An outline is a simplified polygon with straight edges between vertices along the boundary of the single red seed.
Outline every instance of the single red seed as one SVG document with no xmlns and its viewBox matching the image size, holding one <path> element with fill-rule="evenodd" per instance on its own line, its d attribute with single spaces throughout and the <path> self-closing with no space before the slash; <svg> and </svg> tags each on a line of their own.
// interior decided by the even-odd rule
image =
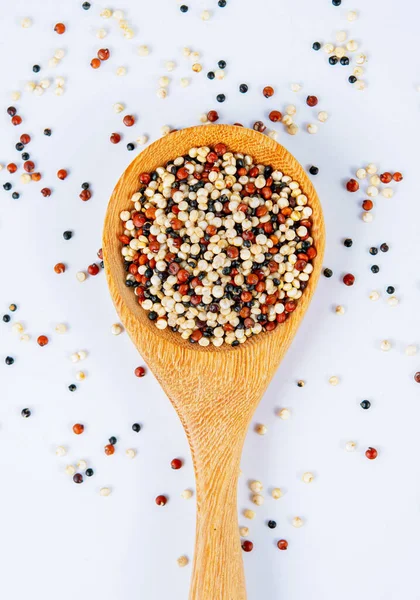
<svg viewBox="0 0 420 600">
<path fill-rule="evenodd" d="M 109 444 L 104 447 L 104 451 L 107 456 L 113 455 L 115 451 L 115 447 L 113 444 Z"/>
<path fill-rule="evenodd" d="M 35 167 L 35 165 L 33 161 L 32 161 L 29 160 L 24 162 L 23 167 L 26 172 L 31 173 L 34 171 Z"/>
<path fill-rule="evenodd" d="M 165 506 L 167 502 L 167 497 L 163 495 L 160 495 L 156 497 L 155 501 L 158 506 Z"/>
<path fill-rule="evenodd" d="M 51 189 L 47 188 L 42 188 L 41 190 L 41 194 L 45 197 L 49 197 L 51 194 Z"/>
<path fill-rule="evenodd" d="M 14 163 L 9 163 L 7 166 L 7 171 L 8 169 L 9 173 L 15 173 L 17 169 L 17 165 Z"/>
<path fill-rule="evenodd" d="M 219 118 L 217 111 L 213 110 L 212 110 L 207 113 L 207 117 L 208 121 L 213 122 L 217 121 Z"/>
<path fill-rule="evenodd" d="M 221 143 L 217 143 L 214 147 L 214 150 L 218 156 L 221 156 L 227 152 L 227 147 L 225 144 Z"/>
<path fill-rule="evenodd" d="M 93 276 L 96 276 L 99 272 L 99 268 L 97 264 L 94 263 L 88 266 L 88 273 Z"/>
<path fill-rule="evenodd" d="M 364 200 L 362 204 L 363 209 L 366 211 L 370 211 L 373 207 L 374 205 L 372 201 L 370 200 Z"/>
<path fill-rule="evenodd" d="M 84 190 L 81 190 L 83 191 L 79 194 L 79 198 L 83 201 L 88 201 L 91 197 L 91 191 L 88 189 Z"/>
<path fill-rule="evenodd" d="M 307 97 L 306 102 L 308 106 L 313 107 L 317 105 L 318 103 L 318 98 L 315 96 L 310 95 L 310 96 Z"/>
<path fill-rule="evenodd" d="M 256 121 L 253 126 L 253 129 L 259 132 L 264 132 L 266 129 L 266 127 L 262 121 Z"/>
<path fill-rule="evenodd" d="M 116 133 L 112 133 L 110 137 L 110 139 L 111 143 L 116 144 L 120 142 L 121 138 L 120 134 Z"/>
<path fill-rule="evenodd" d="M 61 180 L 63 180 L 67 178 L 68 172 L 64 169 L 60 169 L 57 173 L 57 177 Z"/>
<path fill-rule="evenodd" d="M 403 179 L 403 175 L 399 172 L 395 172 L 393 175 L 393 180 L 397 182 L 399 182 Z"/>
<path fill-rule="evenodd" d="M 34 173 L 32 173 L 31 176 L 31 180 L 35 181 L 39 181 L 41 178 L 41 174 L 38 172 Z"/>
<path fill-rule="evenodd" d="M 252 542 L 248 540 L 244 540 L 241 545 L 244 552 L 251 552 L 253 549 L 253 544 Z"/>
<path fill-rule="evenodd" d="M 66 28 L 64 24 L 62 23 L 57 23 L 54 28 L 54 31 L 59 34 L 61 35 L 62 34 L 66 31 Z"/>
<path fill-rule="evenodd" d="M 31 141 L 31 137 L 27 134 L 22 134 L 20 137 L 20 142 L 25 145 L 29 143 Z"/>
<path fill-rule="evenodd" d="M 420 372 L 416 372 L 414 376 L 414 380 L 418 383 L 420 383 Z"/>
<path fill-rule="evenodd" d="M 184 269 L 180 269 L 177 274 L 177 278 L 178 282 L 183 283 L 187 282 L 189 277 L 189 275 L 188 271 Z"/>
<path fill-rule="evenodd" d="M 145 368 L 141 366 L 140 366 L 136 368 L 134 372 L 135 376 L 140 378 L 145 376 L 146 372 Z"/>
<path fill-rule="evenodd" d="M 277 122 L 281 120 L 282 118 L 282 114 L 281 112 L 277 110 L 274 110 L 269 113 L 269 117 L 270 121 L 275 122 Z"/>
<path fill-rule="evenodd" d="M 293 301 L 289 301 L 287 302 L 286 302 L 284 306 L 285 306 L 285 310 L 290 313 L 291 312 L 293 312 L 296 308 L 296 303 Z"/>
<path fill-rule="evenodd" d="M 102 61 L 108 60 L 110 55 L 110 53 L 109 49 L 100 49 L 97 54 L 98 58 Z"/>
<path fill-rule="evenodd" d="M 351 286 L 353 285 L 355 281 L 355 276 L 349 273 L 343 276 L 343 283 L 347 286 Z"/>
<path fill-rule="evenodd" d="M 262 92 L 264 96 L 264 97 L 268 98 L 274 95 L 274 90 L 271 86 L 267 86 L 265 87 L 264 87 Z"/>
<path fill-rule="evenodd" d="M 359 185 L 357 181 L 355 179 L 351 179 L 346 183 L 346 187 L 347 191 L 351 192 L 355 192 L 359 189 Z"/>
<path fill-rule="evenodd" d="M 385 172 L 380 175 L 380 179 L 382 183 L 386 184 L 391 182 L 392 178 L 392 177 L 391 173 L 387 172 Z"/>
<path fill-rule="evenodd" d="M 73 432 L 77 435 L 79 435 L 83 433 L 84 431 L 84 425 L 79 423 L 73 425 Z"/>
<path fill-rule="evenodd" d="M 18 115 L 16 115 L 12 117 L 11 121 L 14 126 L 20 125 L 22 122 L 22 118 Z"/>
<path fill-rule="evenodd" d="M 76 473 L 73 477 L 73 481 L 77 484 L 81 484 L 83 481 L 83 477 L 80 473 Z"/>
<path fill-rule="evenodd" d="M 282 539 L 277 542 L 277 547 L 281 550 L 287 550 L 288 546 L 288 542 L 286 540 Z"/>
<path fill-rule="evenodd" d="M 90 63 L 90 66 L 94 69 L 98 69 L 101 65 L 101 61 L 97 58 L 93 58 Z"/>
<path fill-rule="evenodd" d="M 126 115 L 123 119 L 123 122 L 125 126 L 130 127 L 134 125 L 135 121 L 135 120 L 134 116 L 130 115 Z"/>
<path fill-rule="evenodd" d="M 370 447 L 366 450 L 365 455 L 369 460 L 373 460 L 377 458 L 378 453 L 376 449 L 372 447 Z"/>
<path fill-rule="evenodd" d="M 181 180 L 186 179 L 187 179 L 189 174 L 186 168 L 184 167 L 182 167 L 178 169 L 176 175 L 177 179 Z"/>
<path fill-rule="evenodd" d="M 47 336 L 43 335 L 42 335 L 38 337 L 37 340 L 38 345 L 42 347 L 48 344 L 49 340 Z"/>
<path fill-rule="evenodd" d="M 151 181 L 151 177 L 149 173 L 141 173 L 139 177 L 139 181 L 145 185 L 149 185 L 147 184 Z"/>
<path fill-rule="evenodd" d="M 66 269 L 65 265 L 62 263 L 57 263 L 54 267 L 54 269 L 55 273 L 60 274 L 64 273 Z"/>
<path fill-rule="evenodd" d="M 175 470 L 177 470 L 181 468 L 183 463 L 182 462 L 180 459 L 176 458 L 171 461 L 171 468 Z"/>
</svg>

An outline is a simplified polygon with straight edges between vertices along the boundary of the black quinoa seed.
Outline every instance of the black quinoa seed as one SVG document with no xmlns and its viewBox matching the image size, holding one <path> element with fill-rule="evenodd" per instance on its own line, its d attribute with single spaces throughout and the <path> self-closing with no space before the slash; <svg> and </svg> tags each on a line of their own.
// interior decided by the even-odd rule
<svg viewBox="0 0 420 600">
<path fill-rule="evenodd" d="M 115 445 L 117 442 L 117 438 L 115 436 L 111 436 L 108 441 L 111 445 Z"/>
<path fill-rule="evenodd" d="M 331 269 L 327 268 L 325 268 L 323 272 L 324 276 L 327 278 L 328 278 L 332 277 L 333 273 L 333 271 Z"/>
<path fill-rule="evenodd" d="M 216 96 L 216 100 L 220 103 L 224 102 L 226 99 L 226 98 L 225 94 L 219 94 Z"/>
<path fill-rule="evenodd" d="M 380 269 L 378 265 L 372 265 L 371 268 L 372 273 L 376 274 L 377 273 L 378 273 Z"/>
<path fill-rule="evenodd" d="M 77 387 L 75 384 L 70 384 L 68 387 L 69 391 L 72 392 L 76 391 Z"/>
<path fill-rule="evenodd" d="M 48 128 L 46 128 L 43 133 L 45 134 L 43 135 L 50 136 L 51 136 L 52 132 L 52 130 Z"/>
<path fill-rule="evenodd" d="M 386 292 L 391 295 L 395 293 L 395 287 L 393 286 L 389 286 L 386 288 Z"/>
<path fill-rule="evenodd" d="M 27 408 L 23 408 L 21 412 L 21 416 L 25 418 L 29 418 L 31 415 L 31 411 Z"/>
<path fill-rule="evenodd" d="M 180 10 L 183 14 L 184 13 L 188 12 L 188 6 L 186 5 L 182 5 L 180 6 Z"/>
<path fill-rule="evenodd" d="M 66 240 L 70 240 L 72 237 L 73 233 L 70 231 L 68 230 L 63 232 L 63 238 Z"/>
<path fill-rule="evenodd" d="M 346 238 L 343 243 L 345 247 L 349 248 L 350 247 L 353 245 L 353 240 L 350 238 Z"/>
<path fill-rule="evenodd" d="M 83 182 L 81 186 L 83 190 L 84 190 L 88 189 L 90 184 L 87 182 Z"/>
<path fill-rule="evenodd" d="M 11 183 L 10 182 L 6 182 L 3 186 L 3 188 L 7 191 L 9 191 L 12 187 Z"/>
<path fill-rule="evenodd" d="M 6 314 L 2 317 L 3 322 L 7 323 L 10 322 L 11 318 L 10 315 Z"/>
<path fill-rule="evenodd" d="M 374 256 L 378 254 L 378 249 L 376 247 L 372 247 L 369 249 L 369 253 Z"/>
<path fill-rule="evenodd" d="M 20 142 L 16 143 L 15 147 L 17 151 L 21 152 L 24 148 L 24 144 Z"/>
<path fill-rule="evenodd" d="M 345 56 L 344 56 L 340 58 L 340 64 L 344 66 L 348 66 L 350 61 L 349 62 L 349 58 Z"/>
<path fill-rule="evenodd" d="M 134 423 L 132 426 L 132 430 L 137 433 L 140 432 L 141 428 L 141 425 L 138 423 Z"/>
<path fill-rule="evenodd" d="M 33 65 L 32 69 L 34 73 L 38 73 L 41 69 L 40 65 L 36 64 L 37 65 Z"/>
<path fill-rule="evenodd" d="M 223 70 L 224 69 L 225 69 L 227 65 L 226 61 L 222 60 L 219 60 L 218 63 L 218 67 Z"/>
<path fill-rule="evenodd" d="M 350 75 L 348 79 L 349 83 L 353 84 L 357 81 L 357 77 L 353 75 Z"/>
<path fill-rule="evenodd" d="M 127 146 L 127 150 L 129 151 L 133 151 L 135 148 L 135 144 L 133 143 L 128 143 Z"/>
<path fill-rule="evenodd" d="M 225 0 L 218 0 L 218 6 L 222 8 L 227 6 L 227 1 Z"/>
<path fill-rule="evenodd" d="M 5 359 L 5 360 L 6 365 L 10 365 L 9 366 L 14 364 L 14 358 L 9 356 L 8 355 Z"/>
<path fill-rule="evenodd" d="M 314 42 L 312 45 L 312 49 L 316 51 L 319 51 L 321 48 L 321 44 L 318 42 Z"/>
<path fill-rule="evenodd" d="M 343 0 L 332 0 L 332 5 L 336 7 L 340 6 L 342 1 Z"/>
<path fill-rule="evenodd" d="M 91 4 L 89 2 L 85 2 L 82 4 L 82 8 L 85 10 L 89 10 L 91 8 Z"/>
<path fill-rule="evenodd" d="M 270 520 L 267 522 L 267 526 L 271 529 L 272 529 L 276 528 L 277 524 L 276 521 L 272 520 Z"/>
<path fill-rule="evenodd" d="M 85 475 L 88 477 L 90 477 L 94 475 L 94 470 L 92 468 L 88 468 L 85 472 Z"/>
<path fill-rule="evenodd" d="M 329 64 L 332 65 L 336 65 L 338 61 L 339 60 L 337 56 L 334 55 L 329 57 Z"/>
<path fill-rule="evenodd" d="M 207 74 L 207 78 L 211 80 L 213 80 L 215 77 L 215 73 L 213 71 L 209 71 Z"/>
<path fill-rule="evenodd" d="M 246 93 L 248 90 L 249 89 L 247 84 L 240 84 L 239 89 L 240 92 L 242 93 Z"/>
<path fill-rule="evenodd" d="M 25 161 L 29 160 L 30 156 L 29 153 L 25 152 L 26 153 L 22 153 L 21 158 Z"/>
<path fill-rule="evenodd" d="M 360 404 L 361 408 L 365 410 L 369 409 L 371 405 L 371 402 L 368 400 L 363 400 Z"/>
<path fill-rule="evenodd" d="M 12 198 L 15 199 L 19 199 L 20 195 L 19 193 L 15 192 L 12 193 Z"/>
<path fill-rule="evenodd" d="M 319 172 L 319 168 L 313 165 L 309 168 L 309 173 L 313 175 L 317 175 Z"/>
<path fill-rule="evenodd" d="M 380 250 L 385 253 L 388 252 L 389 248 L 388 244 L 384 243 L 382 245 L 381 243 Z"/>
</svg>

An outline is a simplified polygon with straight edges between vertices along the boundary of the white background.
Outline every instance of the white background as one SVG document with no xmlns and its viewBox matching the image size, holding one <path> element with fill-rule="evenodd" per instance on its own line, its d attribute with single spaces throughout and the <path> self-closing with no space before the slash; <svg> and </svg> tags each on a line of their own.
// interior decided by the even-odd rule
<svg viewBox="0 0 420 600">
<path fill-rule="evenodd" d="M 33 599 L 186 600 L 192 564 L 180 570 L 175 560 L 182 554 L 193 556 L 195 506 L 179 497 L 183 489 L 194 487 L 192 466 L 184 433 L 170 404 L 150 372 L 140 380 L 132 372 L 142 361 L 126 335 L 112 336 L 111 325 L 118 320 L 107 292 L 104 274 L 80 284 L 74 275 L 95 261 L 108 198 L 119 175 L 139 150 L 129 153 L 124 145 L 145 132 L 155 140 L 163 124 L 179 128 L 197 123 L 201 113 L 217 108 L 222 122 L 248 125 L 293 101 L 298 107 L 299 136 L 291 137 L 278 125 L 279 139 L 305 166 L 316 164 L 321 172 L 313 179 L 324 207 L 327 233 L 325 264 L 334 270 L 333 279 L 322 278 L 306 319 L 259 407 L 254 420 L 269 427 L 265 438 L 250 430 L 243 453 L 238 509 L 253 508 L 246 483 L 255 477 L 265 484 L 266 500 L 252 523 L 239 516 L 240 525 L 248 525 L 255 550 L 244 557 L 249 600 L 262 598 L 292 600 L 418 600 L 418 557 L 420 484 L 418 447 L 419 389 L 412 376 L 420 367 L 420 357 L 405 357 L 406 344 L 419 343 L 419 221 L 418 160 L 419 118 L 417 25 L 420 9 L 416 1 L 371 0 L 334 8 L 329 0 L 272 1 L 230 0 L 223 10 L 215 2 L 193 2 L 187 15 L 180 14 L 176 1 L 120 2 L 137 34 L 133 41 L 124 40 L 115 20 L 104 22 L 98 15 L 104 6 L 93 0 L 90 12 L 81 10 L 81 0 L 1 1 L 0 42 L 1 73 L 0 163 L 21 162 L 13 145 L 25 131 L 33 138 L 27 149 L 44 178 L 27 186 L 3 169 L 0 184 L 10 180 L 22 196 L 18 201 L 0 187 L 0 314 L 14 301 L 19 307 L 11 322 L 22 321 L 32 338 L 23 344 L 4 322 L 0 328 L 0 523 L 1 597 L 10 600 Z M 377 199 L 372 225 L 360 221 L 362 193 L 348 194 L 342 183 L 371 160 L 382 170 L 402 170 L 404 178 L 392 200 Z M 333 41 L 336 30 L 345 28 L 370 58 L 366 66 L 367 90 L 358 93 L 347 81 L 351 68 L 329 66 L 324 52 L 311 51 L 312 41 Z M 25 80 L 64 75 L 67 93 L 57 98 L 51 88 L 41 98 L 25 92 L 17 105 L 24 123 L 13 128 L 5 111 L 14 89 L 23 89 Z M 96 475 L 78 487 L 64 472 L 65 465 L 86 458 Z M 73 395 L 67 389 L 78 369 L 67 357 L 81 348 L 90 354 L 81 366 L 88 375 Z M 154 94 L 166 60 L 177 61 L 166 101 Z M 180 51 L 184 45 L 202 53 L 203 73 L 195 74 Z M 304 129 L 320 108 L 328 111 L 331 119 L 312 137 Z M 131 130 L 124 127 L 111 105 L 122 101 L 138 121 Z M 205 75 L 221 58 L 228 62 L 225 81 L 209 81 Z M 109 47 L 112 57 L 96 72 L 88 65 L 99 47 Z M 67 52 L 57 69 L 48 69 L 48 60 L 60 46 Z M 387 306 L 385 288 L 392 284 L 401 303 L 395 309 Z M 90 181 L 93 197 L 87 204 L 78 199 L 81 182 Z M 118 438 L 116 455 L 107 458 L 102 450 L 111 434 Z M 368 247 L 387 241 L 391 249 L 371 258 Z M 356 275 L 355 287 L 345 288 L 340 278 L 349 271 Z M 290 407 L 292 415 L 288 422 L 274 416 L 278 407 Z M 379 450 L 377 461 L 368 461 L 363 453 L 370 444 Z M 165 508 L 156 507 L 154 497 L 162 492 L 171 498 Z M 182 470 L 171 471 L 169 462 L 178 455 L 186 462 Z M 359 10 L 359 20 L 349 25 L 344 17 L 349 9 Z M 77 438 L 70 429 L 74 422 L 85 423 L 85 433 Z M 304 105 L 308 93 L 321 99 L 316 110 Z M 118 147 L 107 141 L 114 130 L 125 134 Z M 60 37 L 52 29 L 57 20 L 66 23 L 68 31 Z M 50 336 L 50 345 L 40 349 L 35 340 L 40 333 Z M 286 492 L 281 500 L 272 500 L 269 489 L 278 486 Z M 53 265 L 61 260 L 69 266 L 64 275 L 55 275 Z M 68 323 L 68 334 L 60 336 L 53 332 L 57 322 Z M 213 18 L 204 24 L 199 17 L 202 8 L 213 9 Z M 343 449 L 347 440 L 357 441 L 358 451 L 351 455 Z M 306 521 L 303 529 L 293 529 L 291 519 L 298 514 Z M 150 57 L 137 57 L 138 44 L 150 45 Z M 300 482 L 304 470 L 316 474 L 311 486 Z M 289 541 L 288 552 L 279 552 L 275 542 L 282 537 Z M 260 94 L 265 84 L 277 90 L 269 101 Z M 392 341 L 392 350 L 385 354 L 378 349 L 383 338 Z M 64 183 L 54 176 L 59 167 L 70 170 Z M 66 445 L 68 457 L 55 457 L 56 445 Z M 20 18 L 32 17 L 32 29 L 21 29 Z M 50 184 L 53 195 L 45 200 L 38 191 Z M 113 488 L 108 499 L 98 496 L 102 485 Z M 110 32 L 102 42 L 94 33 L 101 26 Z M 358 403 L 365 398 L 373 402 L 370 411 L 363 411 Z M 300 94 L 290 92 L 290 82 L 304 84 Z M 130 446 L 139 452 L 132 462 L 124 454 Z M 375 288 L 382 294 L 375 304 L 367 296 Z M 327 384 L 331 374 L 341 377 L 337 388 Z M 28 421 L 19 416 L 25 406 L 34 412 Z M 190 88 L 180 88 L 180 77 L 191 77 Z M 355 240 L 351 250 L 341 245 L 344 236 Z M 336 303 L 347 307 L 344 317 L 334 313 Z M 116 77 L 115 69 L 126 65 L 127 77 Z M 16 357 L 12 368 L 3 364 L 6 354 Z M 135 420 L 144 426 L 138 435 L 130 430 Z M 249 94 L 238 94 L 238 84 L 248 83 Z M 62 231 L 74 230 L 73 240 L 63 241 Z M 227 101 L 218 106 L 215 95 L 224 91 Z M 277 530 L 266 528 L 268 518 L 277 520 Z M 30 71 L 35 62 L 43 66 L 39 76 Z M 51 139 L 41 135 L 45 126 L 54 130 Z M 369 269 L 375 261 L 382 269 L 376 276 Z M 298 378 L 307 381 L 303 390 L 296 387 Z"/>
</svg>

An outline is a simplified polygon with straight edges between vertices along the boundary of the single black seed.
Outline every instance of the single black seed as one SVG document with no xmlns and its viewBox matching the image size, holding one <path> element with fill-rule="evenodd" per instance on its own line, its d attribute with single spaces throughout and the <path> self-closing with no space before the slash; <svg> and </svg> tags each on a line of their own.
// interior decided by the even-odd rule
<svg viewBox="0 0 420 600">
<path fill-rule="evenodd" d="M 371 268 L 372 273 L 376 274 L 377 273 L 378 273 L 380 269 L 378 265 L 372 265 Z"/>
<path fill-rule="evenodd" d="M 331 269 L 327 268 L 325 268 L 323 272 L 324 276 L 328 278 L 329 278 L 333 275 L 333 271 Z"/>
<path fill-rule="evenodd" d="M 336 65 L 338 61 L 339 60 L 337 56 L 333 55 L 334 56 L 329 57 L 329 61 L 330 65 Z"/>
<path fill-rule="evenodd" d="M 85 472 L 85 475 L 88 477 L 90 477 L 94 475 L 94 470 L 92 468 L 88 468 Z"/>
<path fill-rule="evenodd" d="M 351 75 L 350 77 L 349 75 L 348 81 L 352 84 L 353 84 L 357 81 L 357 77 L 353 75 Z"/>
<path fill-rule="evenodd" d="M 180 6 L 180 10 L 182 13 L 186 13 L 188 10 L 188 6 L 186 5 L 182 5 Z"/>
<path fill-rule="evenodd" d="M 29 160 L 30 156 L 29 153 L 25 152 L 26 153 L 22 153 L 22 160 L 26 161 Z"/>
<path fill-rule="evenodd" d="M 343 243 L 345 247 L 349 247 L 348 248 L 352 246 L 353 244 L 353 240 L 350 238 L 346 238 Z"/>
<path fill-rule="evenodd" d="M 88 2 L 84 2 L 82 5 L 82 8 L 85 10 L 89 10 L 91 6 L 92 5 Z"/>
<path fill-rule="evenodd" d="M 83 190 L 85 190 L 89 188 L 89 183 L 87 182 L 83 182 L 81 186 Z"/>
<path fill-rule="evenodd" d="M 385 243 L 381 244 L 380 249 L 383 253 L 388 252 L 389 248 L 388 244 Z"/>
<path fill-rule="evenodd" d="M 129 151 L 133 151 L 135 148 L 135 144 L 133 143 L 128 143 L 127 146 L 127 150 Z"/>
<path fill-rule="evenodd" d="M 247 84 L 240 84 L 239 89 L 240 92 L 242 93 L 246 93 L 248 90 L 249 89 Z"/>
<path fill-rule="evenodd" d="M 207 74 L 207 78 L 211 80 L 213 80 L 215 77 L 215 73 L 213 71 L 209 71 Z"/>
<path fill-rule="evenodd" d="M 15 147 L 17 151 L 21 152 L 24 148 L 24 144 L 20 142 L 16 143 Z"/>
<path fill-rule="evenodd" d="M 387 293 L 391 295 L 392 294 L 395 292 L 395 287 L 393 286 L 388 286 L 386 289 Z"/>
<path fill-rule="evenodd" d="M 345 56 L 344 56 L 340 58 L 340 64 L 344 66 L 348 66 L 350 61 L 349 62 L 349 58 Z"/>
<path fill-rule="evenodd" d="M 15 107 L 11 106 L 7 108 L 7 112 L 9 116 L 15 116 L 17 111 Z"/>
<path fill-rule="evenodd" d="M 29 418 L 31 415 L 31 411 L 27 408 L 23 408 L 21 412 L 21 416 L 25 418 Z"/>
<path fill-rule="evenodd" d="M 321 44 L 318 42 L 314 42 L 312 45 L 312 49 L 316 51 L 319 51 L 321 48 Z"/>
<path fill-rule="evenodd" d="M 40 65 L 36 65 L 38 64 L 34 65 L 33 66 L 32 68 L 33 72 L 38 73 L 41 69 Z"/>
<path fill-rule="evenodd" d="M 48 128 L 46 128 L 43 133 L 45 134 L 43 135 L 50 136 L 51 136 L 52 132 L 52 130 Z"/>
<path fill-rule="evenodd" d="M 3 322 L 7 323 L 10 322 L 11 319 L 10 315 L 6 314 L 4 316 L 3 314 L 2 320 L 3 318 Z"/>
<path fill-rule="evenodd" d="M 7 365 L 13 365 L 14 363 L 14 358 L 9 356 L 8 355 L 5 359 L 6 366 Z"/>
<path fill-rule="evenodd" d="M 20 195 L 19 193 L 15 192 L 12 193 L 12 198 L 15 199 L 19 199 Z"/>
<path fill-rule="evenodd" d="M 3 187 L 6 191 L 9 191 L 12 187 L 11 183 L 8 182 L 4 184 Z"/>
<path fill-rule="evenodd" d="M 225 94 L 219 94 L 216 96 L 216 100 L 221 103 L 225 101 L 226 97 Z"/>
<path fill-rule="evenodd" d="M 272 520 L 270 520 L 267 522 L 267 526 L 271 529 L 272 529 L 276 528 L 277 524 L 276 521 Z"/>
<path fill-rule="evenodd" d="M 363 400 L 360 404 L 361 408 L 367 410 L 365 409 L 369 409 L 371 405 L 371 402 L 368 400 Z"/>
<path fill-rule="evenodd" d="M 117 438 L 115 436 L 111 436 L 108 441 L 111 445 L 115 445 L 117 442 Z"/>
<path fill-rule="evenodd" d="M 225 0 L 218 0 L 218 6 L 222 8 L 227 6 L 227 1 Z"/>
<path fill-rule="evenodd" d="M 378 249 L 376 247 L 372 247 L 369 249 L 369 253 L 372 255 L 377 255 L 378 253 Z"/>
<path fill-rule="evenodd" d="M 336 6 L 340 6 L 341 5 L 341 1 L 343 0 L 332 0 L 332 5 L 338 7 Z"/>
<path fill-rule="evenodd" d="M 70 240 L 72 237 L 73 233 L 70 231 L 64 231 L 63 234 L 63 238 L 66 240 Z"/>
<path fill-rule="evenodd" d="M 221 69 L 225 69 L 227 65 L 226 61 L 222 60 L 219 60 L 218 63 L 219 68 Z"/>
<path fill-rule="evenodd" d="M 76 391 L 77 387 L 75 384 L 70 384 L 68 387 L 69 391 L 72 392 Z"/>
<path fill-rule="evenodd" d="M 309 168 L 309 173 L 313 175 L 317 175 L 319 172 L 319 168 L 313 165 Z"/>
<path fill-rule="evenodd" d="M 141 425 L 138 423 L 134 423 L 132 426 L 132 430 L 137 433 L 140 432 L 141 428 Z"/>
</svg>

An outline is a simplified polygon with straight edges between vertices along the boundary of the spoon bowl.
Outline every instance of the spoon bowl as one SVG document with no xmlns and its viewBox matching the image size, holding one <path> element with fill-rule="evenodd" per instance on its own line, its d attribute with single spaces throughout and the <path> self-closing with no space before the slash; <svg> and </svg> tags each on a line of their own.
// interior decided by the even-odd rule
<svg viewBox="0 0 420 600">
<path fill-rule="evenodd" d="M 237 519 L 237 487 L 243 443 L 255 409 L 289 346 L 310 303 L 321 271 L 325 242 L 324 222 L 320 203 L 312 184 L 299 163 L 285 148 L 261 133 L 242 127 L 226 125 L 211 125 L 190 128 L 174 132 L 152 144 L 134 159 L 118 181 L 108 205 L 103 234 L 103 254 L 107 279 L 112 298 L 122 323 L 139 351 L 172 403 L 180 418 L 189 442 L 195 471 L 197 504 L 196 539 L 190 600 L 246 600 L 246 594 Z M 262 332 L 234 348 L 225 343 L 220 347 L 194 345 L 169 329 L 159 330 L 148 318 L 147 313 L 138 303 L 132 289 L 126 286 L 121 244 L 117 237 L 121 232 L 120 212 L 130 207 L 131 197 L 138 189 L 139 173 L 150 172 L 178 156 L 186 155 L 191 147 L 211 146 L 222 141 L 230 151 L 246 153 L 252 156 L 256 163 L 270 165 L 297 180 L 313 211 L 311 232 L 317 252 L 307 287 L 290 317 L 271 332 Z"/>
</svg>

